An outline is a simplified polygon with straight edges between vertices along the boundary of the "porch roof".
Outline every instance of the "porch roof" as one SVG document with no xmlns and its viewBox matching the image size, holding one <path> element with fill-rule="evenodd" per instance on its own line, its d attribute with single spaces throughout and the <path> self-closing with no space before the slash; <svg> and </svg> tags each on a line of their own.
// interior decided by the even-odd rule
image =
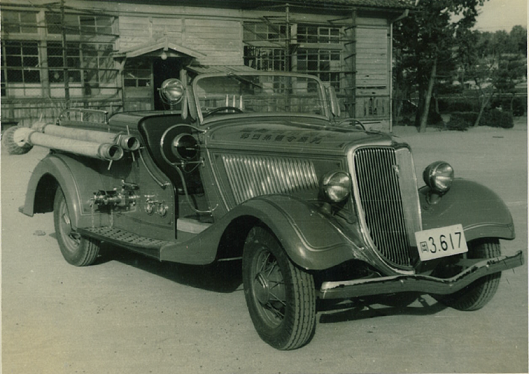
<svg viewBox="0 0 529 374">
<path fill-rule="evenodd" d="M 197 58 L 204 57 L 207 55 L 201 52 L 173 43 L 166 37 L 162 37 L 162 38 L 119 50 L 113 54 L 113 58 L 132 58 L 142 56 L 153 56 L 160 57 L 165 51 L 166 57 L 188 57 Z"/>
</svg>

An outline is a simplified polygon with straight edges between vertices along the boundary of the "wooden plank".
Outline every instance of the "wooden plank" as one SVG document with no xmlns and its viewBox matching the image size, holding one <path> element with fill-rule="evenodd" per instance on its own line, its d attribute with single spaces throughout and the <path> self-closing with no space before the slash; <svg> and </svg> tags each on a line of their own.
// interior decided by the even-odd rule
<svg viewBox="0 0 529 374">
<path fill-rule="evenodd" d="M 380 18 L 368 17 L 357 17 L 357 25 L 360 26 L 379 26 L 377 27 L 383 26 L 388 27 L 388 19 L 384 17 L 382 14 Z"/>
<path fill-rule="evenodd" d="M 239 27 L 240 23 L 239 21 L 227 20 L 222 20 L 202 19 L 186 18 L 186 27 L 218 27 L 222 28 Z"/>
</svg>

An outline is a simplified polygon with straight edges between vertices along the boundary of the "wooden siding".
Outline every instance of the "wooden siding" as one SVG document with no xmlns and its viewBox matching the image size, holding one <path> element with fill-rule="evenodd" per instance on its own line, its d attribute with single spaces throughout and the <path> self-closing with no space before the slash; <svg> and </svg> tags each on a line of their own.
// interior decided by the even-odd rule
<svg viewBox="0 0 529 374">
<path fill-rule="evenodd" d="M 152 17 L 121 16 L 119 19 L 120 29 L 119 50 L 127 49 L 167 36 L 171 42 L 205 54 L 198 62 L 205 65 L 243 65 L 242 46 L 242 25 L 240 21 L 234 20 L 228 20 L 173 17 L 168 18 Z M 139 34 L 138 30 L 147 30 Z"/>
<path fill-rule="evenodd" d="M 206 65 L 243 65 L 242 44 L 242 25 L 240 21 L 222 20 L 194 19 L 185 19 L 185 25 L 186 37 L 184 46 L 188 47 L 205 54 L 206 56 L 199 59 L 200 63 Z"/>
<path fill-rule="evenodd" d="M 371 28 L 357 27 L 356 70 L 356 84 L 358 88 L 375 88 L 388 87 L 389 83 L 388 74 L 389 74 L 388 55 L 388 40 L 387 35 L 388 31 L 387 27 L 381 28 Z"/>
</svg>

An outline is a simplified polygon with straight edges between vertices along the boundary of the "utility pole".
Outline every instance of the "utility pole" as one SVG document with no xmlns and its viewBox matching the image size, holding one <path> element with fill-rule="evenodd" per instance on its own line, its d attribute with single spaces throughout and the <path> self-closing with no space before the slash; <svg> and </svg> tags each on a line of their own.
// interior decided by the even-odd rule
<svg viewBox="0 0 529 374">
<path fill-rule="evenodd" d="M 61 16 L 61 31 L 62 39 L 63 61 L 63 72 L 65 95 L 65 99 L 66 109 L 68 109 L 70 105 L 70 100 L 69 77 L 67 51 L 66 31 L 65 22 L 65 9 L 64 0 L 61 0 L 60 4 Z"/>
</svg>

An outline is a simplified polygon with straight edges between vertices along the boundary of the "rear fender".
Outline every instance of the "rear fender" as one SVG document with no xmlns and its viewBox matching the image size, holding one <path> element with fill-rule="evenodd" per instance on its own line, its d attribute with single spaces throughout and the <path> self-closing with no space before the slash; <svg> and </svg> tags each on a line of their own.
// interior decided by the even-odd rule
<svg viewBox="0 0 529 374">
<path fill-rule="evenodd" d="M 92 192 L 102 188 L 101 178 L 98 172 L 76 159 L 58 153 L 48 155 L 37 164 L 29 181 L 24 204 L 21 211 L 25 215 L 32 216 L 36 213 L 43 213 L 52 211 L 53 204 L 41 205 L 35 200 L 40 196 L 54 196 L 54 192 L 58 185 L 62 188 L 70 214 L 73 228 L 90 226 L 90 213 L 87 208 Z"/>
<path fill-rule="evenodd" d="M 498 195 L 486 187 L 475 182 L 459 179 L 455 179 L 449 192 L 442 196 L 436 203 L 432 203 L 433 199 L 429 198 L 430 189 L 425 186 L 419 190 L 420 201 L 422 210 L 423 228 L 427 229 L 457 224 L 462 224 L 467 241 L 483 238 L 515 239 L 515 234 L 513 220 L 508 208 Z"/>
</svg>

